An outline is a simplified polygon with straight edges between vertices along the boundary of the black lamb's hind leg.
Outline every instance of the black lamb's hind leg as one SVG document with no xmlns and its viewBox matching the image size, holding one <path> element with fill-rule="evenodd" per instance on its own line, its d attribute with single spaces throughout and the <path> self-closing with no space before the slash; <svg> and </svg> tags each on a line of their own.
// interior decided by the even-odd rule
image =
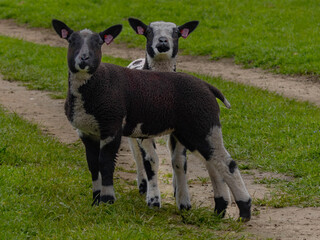
<svg viewBox="0 0 320 240">
<path fill-rule="evenodd" d="M 208 170 L 209 174 L 213 172 L 218 173 L 220 179 L 227 184 L 231 191 L 239 208 L 241 221 L 249 221 L 251 217 L 251 199 L 236 163 L 231 157 L 225 148 L 223 142 L 221 127 L 217 126 L 213 126 L 207 138 L 207 144 L 213 146 L 211 154 L 202 153 L 206 160 L 206 166 Z M 227 188 L 220 188 L 223 189 L 227 192 Z"/>
<path fill-rule="evenodd" d="M 91 137 L 86 135 L 81 135 L 81 139 L 85 147 L 86 153 L 86 157 L 89 169 L 91 173 L 92 179 L 93 202 L 92 205 L 99 205 L 100 200 L 101 182 L 101 176 L 99 172 L 99 162 L 100 144 L 99 140 L 95 140 Z"/>
</svg>

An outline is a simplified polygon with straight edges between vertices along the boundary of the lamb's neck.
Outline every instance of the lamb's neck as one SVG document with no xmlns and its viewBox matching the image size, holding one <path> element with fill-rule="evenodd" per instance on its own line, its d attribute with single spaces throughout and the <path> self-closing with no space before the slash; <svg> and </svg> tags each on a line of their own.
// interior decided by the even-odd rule
<svg viewBox="0 0 320 240">
<path fill-rule="evenodd" d="M 160 58 L 154 59 L 147 55 L 146 58 L 144 69 L 148 69 L 153 71 L 170 72 L 175 72 L 176 70 L 176 58 Z"/>
</svg>

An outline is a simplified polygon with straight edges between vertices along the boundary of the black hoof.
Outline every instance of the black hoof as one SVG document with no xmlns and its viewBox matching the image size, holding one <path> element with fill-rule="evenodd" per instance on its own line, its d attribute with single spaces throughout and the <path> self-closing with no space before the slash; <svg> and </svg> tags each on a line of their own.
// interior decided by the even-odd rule
<svg viewBox="0 0 320 240">
<path fill-rule="evenodd" d="M 184 205 L 186 204 L 180 204 L 180 208 L 179 206 L 180 210 L 190 210 L 191 209 L 191 205 L 190 204 Z"/>
<path fill-rule="evenodd" d="M 91 205 L 91 206 L 95 206 L 94 205 L 98 206 L 100 201 L 100 190 L 96 190 L 98 191 L 94 191 L 93 194 L 93 201 Z"/>
<path fill-rule="evenodd" d="M 239 209 L 240 213 L 239 221 L 244 222 L 246 222 L 250 220 L 251 218 L 251 200 L 250 198 L 247 202 L 241 201 L 236 201 L 236 203 Z"/>
<path fill-rule="evenodd" d="M 113 204 L 115 200 L 114 196 L 106 195 L 100 197 L 100 202 L 111 204 Z"/>
<path fill-rule="evenodd" d="M 142 195 L 146 193 L 147 191 L 147 181 L 144 179 L 143 179 L 139 186 L 139 193 Z"/>
<path fill-rule="evenodd" d="M 214 211 L 219 217 L 224 218 L 226 213 L 226 210 L 228 205 L 228 201 L 224 200 L 223 196 L 218 198 L 214 198 L 215 202 L 215 207 Z"/>
</svg>

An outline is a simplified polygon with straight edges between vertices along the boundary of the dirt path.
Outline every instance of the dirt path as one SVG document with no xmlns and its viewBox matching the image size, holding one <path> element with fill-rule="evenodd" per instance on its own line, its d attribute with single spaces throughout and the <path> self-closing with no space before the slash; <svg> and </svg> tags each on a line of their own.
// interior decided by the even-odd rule
<svg viewBox="0 0 320 240">
<path fill-rule="evenodd" d="M 2 80 L 0 75 L 0 104 L 29 120 L 40 124 L 43 130 L 49 134 L 53 135 L 62 142 L 71 143 L 78 139 L 75 132 L 65 118 L 63 108 L 63 101 L 51 99 L 45 92 L 27 90 L 16 83 Z M 319 239 L 320 233 L 320 208 L 306 208 L 302 209 L 294 207 L 278 209 L 258 207 L 254 206 L 255 212 L 260 211 L 259 215 L 253 217 L 247 225 L 246 231 L 262 238 L 271 237 L 277 239 Z M 320 107 L 320 84 L 314 84 L 305 78 L 291 78 L 266 73 L 261 70 L 244 70 L 227 60 L 216 63 L 209 62 L 205 57 L 196 58 L 183 55 L 180 59 L 179 67 L 195 72 L 199 72 L 207 74 L 216 73 L 227 79 L 236 78 L 253 81 L 260 79 L 263 88 L 268 88 L 267 84 L 272 76 L 281 81 L 286 82 L 282 89 L 295 88 L 296 96 L 289 95 L 287 96 L 312 102 Z M 198 205 L 213 206 L 213 195 L 209 181 L 202 183 L 198 177 L 205 179 L 209 177 L 203 165 L 191 155 L 188 159 L 188 177 L 190 181 L 190 192 L 193 204 Z M 12 21 L 0 20 L 0 34 L 18 37 L 34 42 L 56 46 L 65 46 L 64 41 L 60 41 L 52 31 L 43 29 L 28 29 L 16 26 Z M 159 158 L 161 163 L 160 172 L 160 188 L 165 197 L 163 201 L 174 203 L 174 199 L 172 195 L 171 179 L 167 174 L 172 172 L 168 150 L 162 145 L 157 143 Z M 251 195 L 255 198 L 268 197 L 269 190 L 263 186 L 254 183 L 256 178 L 269 177 L 284 177 L 256 171 L 249 174 L 242 174 Z M 125 138 L 121 147 L 118 165 L 119 169 L 117 173 L 127 180 L 134 180 L 136 176 L 126 170 L 134 169 L 134 163 Z M 135 49 L 128 49 L 121 45 L 117 45 L 107 49 L 107 53 L 113 56 L 131 59 L 144 56 L 143 50 Z M 232 204 L 227 211 L 231 216 L 238 217 L 238 212 L 236 206 Z M 300 91 L 296 86 L 300 86 L 304 89 Z"/>
</svg>

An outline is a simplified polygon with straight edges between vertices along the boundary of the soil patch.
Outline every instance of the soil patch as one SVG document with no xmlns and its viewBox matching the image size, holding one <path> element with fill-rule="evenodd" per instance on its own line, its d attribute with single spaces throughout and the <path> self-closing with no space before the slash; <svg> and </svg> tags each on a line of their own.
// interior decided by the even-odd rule
<svg viewBox="0 0 320 240">
<path fill-rule="evenodd" d="M 227 80 L 236 81 L 256 86 L 276 92 L 285 96 L 313 103 L 320 107 L 320 83 L 310 81 L 305 77 L 290 77 L 271 74 L 259 69 L 243 69 L 239 66 L 233 64 L 232 60 L 227 59 L 216 62 L 209 61 L 207 57 L 180 56 L 178 65 L 180 69 L 215 76 L 220 76 Z M 62 142 L 71 143 L 78 139 L 77 135 L 68 122 L 64 114 L 63 105 L 64 101 L 51 99 L 46 92 L 32 91 L 27 90 L 15 82 L 10 82 L 0 79 L 0 104 L 28 120 L 39 124 L 44 132 L 54 136 Z M 255 213 L 261 213 L 253 217 L 247 225 L 246 231 L 252 233 L 260 239 L 268 238 L 283 239 L 320 239 L 320 208 L 300 208 L 294 207 L 278 209 L 253 206 Z M 207 171 L 202 163 L 191 154 L 188 158 L 188 177 L 190 181 L 189 187 L 193 205 L 213 206 L 214 202 L 212 188 L 209 180 L 205 181 L 208 177 Z M 55 46 L 66 46 L 65 41 L 58 39 L 56 35 L 52 30 L 42 29 L 28 29 L 23 26 L 17 26 L 12 20 L 0 20 L 0 34 L 21 38 L 33 42 Z M 164 197 L 163 201 L 174 203 L 170 174 L 172 171 L 169 153 L 163 144 L 157 143 L 157 150 L 160 161 L 160 188 Z M 119 175 L 130 182 L 136 178 L 136 174 L 130 172 L 136 168 L 127 143 L 127 139 L 123 138 L 117 166 Z M 253 171 L 249 174 L 242 174 L 250 194 L 255 198 L 263 198 L 268 196 L 270 190 L 261 185 L 255 183 L 255 178 L 268 177 L 280 177 L 270 173 L 261 173 Z M 145 56 L 143 50 L 127 48 L 123 45 L 113 45 L 103 48 L 106 54 L 121 58 L 134 59 Z M 228 209 L 228 214 L 236 218 L 239 214 L 234 202 Z"/>
</svg>

